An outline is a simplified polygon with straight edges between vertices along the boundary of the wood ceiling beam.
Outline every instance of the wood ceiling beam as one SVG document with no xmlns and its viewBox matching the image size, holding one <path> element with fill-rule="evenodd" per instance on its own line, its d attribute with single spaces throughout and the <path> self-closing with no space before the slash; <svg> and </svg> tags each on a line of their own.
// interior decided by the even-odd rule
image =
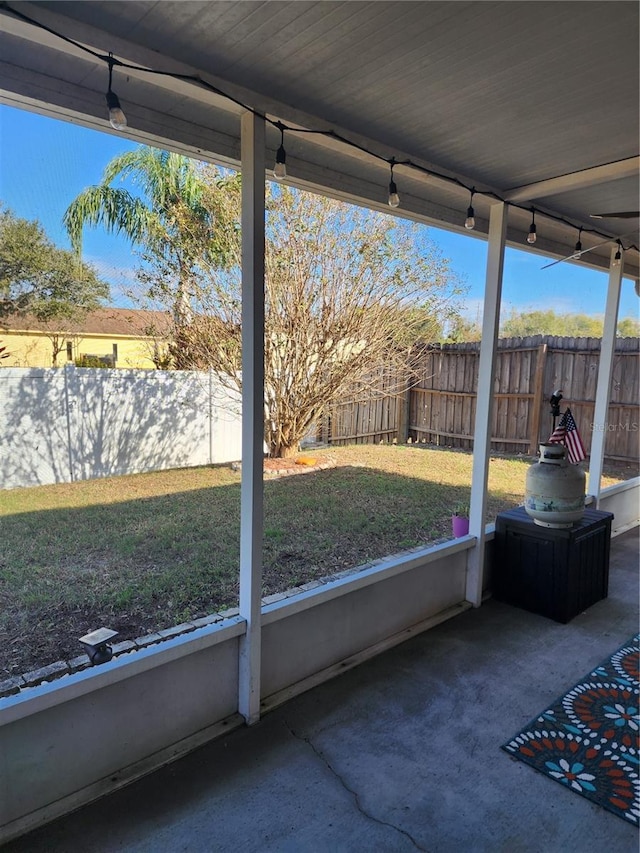
<svg viewBox="0 0 640 853">
<path fill-rule="evenodd" d="M 634 176 L 640 173 L 640 156 L 626 159 L 559 176 L 542 181 L 514 188 L 503 193 L 505 200 L 511 202 L 520 202 L 547 197 L 568 191 L 580 189 L 615 180 Z"/>
<path fill-rule="evenodd" d="M 105 34 L 98 34 L 81 25 L 82 38 L 74 32 L 74 36 L 80 47 L 44 29 L 15 17 L 10 11 L 0 10 L 2 33 L 15 36 L 35 45 L 59 52 L 63 55 L 85 62 L 90 66 L 104 68 L 104 88 L 106 92 L 107 64 L 105 60 L 91 55 L 83 47 L 101 55 L 107 55 L 98 45 L 115 42 L 117 59 L 132 65 L 139 65 L 141 70 L 129 67 L 120 69 L 116 63 L 114 71 L 114 87 L 122 93 L 124 85 L 117 77 L 129 77 L 168 91 L 175 95 L 199 101 L 209 106 L 239 115 L 244 110 L 228 98 L 217 94 L 205 86 L 187 79 L 180 79 L 180 75 L 198 77 L 198 71 L 166 59 L 165 66 L 169 71 L 167 75 L 150 73 L 155 66 L 148 61 L 158 58 L 145 49 L 132 46 L 120 39 L 114 39 Z M 46 24 L 58 29 L 62 33 L 67 34 L 70 25 L 65 26 L 64 20 L 56 17 L 52 20 L 46 20 Z"/>
</svg>

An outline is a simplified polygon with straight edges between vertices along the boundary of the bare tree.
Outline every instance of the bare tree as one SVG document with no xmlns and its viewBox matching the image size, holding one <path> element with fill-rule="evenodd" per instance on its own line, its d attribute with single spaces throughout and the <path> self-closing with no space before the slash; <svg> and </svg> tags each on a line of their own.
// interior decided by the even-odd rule
<svg viewBox="0 0 640 853">
<path fill-rule="evenodd" d="M 295 454 L 300 441 L 330 401 L 355 384 L 365 384 L 382 362 L 388 368 L 409 366 L 412 344 L 418 339 L 439 339 L 444 318 L 458 289 L 455 277 L 422 226 L 274 184 L 268 191 L 266 225 L 265 338 L 265 435 L 272 457 Z M 236 391 L 241 391 L 241 304 L 240 177 L 177 156 L 144 148 L 114 160 L 107 166 L 102 184 L 85 190 L 65 213 L 65 223 L 78 250 L 84 225 L 98 225 L 125 233 L 139 249 L 143 263 L 137 276 L 147 299 L 172 313 L 173 323 L 166 350 L 156 341 L 154 364 L 182 369 L 213 369 L 224 384 Z M 134 179 L 143 196 L 135 196 L 113 183 L 124 178 Z"/>
<path fill-rule="evenodd" d="M 265 439 L 272 457 L 293 455 L 300 442 L 331 400 L 356 384 L 365 385 L 378 365 L 397 369 L 405 388 L 411 361 L 411 345 L 419 339 L 438 340 L 445 314 L 451 310 L 453 297 L 460 292 L 459 283 L 422 226 L 308 193 L 274 185 L 268 194 L 265 291 Z M 181 367 L 212 368 L 228 386 L 241 391 L 240 237 L 238 228 L 226 246 L 227 268 L 209 268 L 206 275 L 191 281 L 189 321 L 176 326 L 172 345 Z M 156 298 L 176 277 L 166 263 L 156 263 L 140 275 Z M 239 214 L 239 188 L 226 196 L 226 203 Z M 209 168 L 204 171 L 208 186 L 216 184 L 216 173 Z M 235 214 L 226 209 L 225 220 L 232 221 Z"/>
</svg>

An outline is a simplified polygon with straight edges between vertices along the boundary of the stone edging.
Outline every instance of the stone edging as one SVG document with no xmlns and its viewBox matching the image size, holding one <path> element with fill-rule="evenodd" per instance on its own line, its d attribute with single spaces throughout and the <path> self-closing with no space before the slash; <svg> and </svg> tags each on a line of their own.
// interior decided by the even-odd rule
<svg viewBox="0 0 640 853">
<path fill-rule="evenodd" d="M 67 661 L 62 660 L 37 669 L 18 676 L 12 676 L 0 683 L 0 699 L 16 694 L 27 688 L 34 687 L 60 677 L 88 669 L 92 666 L 87 655 L 83 654 Z M 145 648 L 224 620 L 240 613 L 237 607 L 229 609 L 219 612 L 145 635 L 132 640 L 126 640 L 112 645 L 113 658 Z"/>
</svg>

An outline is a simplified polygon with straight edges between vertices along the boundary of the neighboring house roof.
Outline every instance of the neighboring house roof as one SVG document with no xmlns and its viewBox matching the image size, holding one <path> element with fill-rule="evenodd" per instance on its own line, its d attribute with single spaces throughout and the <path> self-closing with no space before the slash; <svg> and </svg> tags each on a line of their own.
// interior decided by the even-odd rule
<svg viewBox="0 0 640 853">
<path fill-rule="evenodd" d="M 61 330 L 68 334 L 86 334 L 131 336 L 140 337 L 152 335 L 151 328 L 157 333 L 165 332 L 173 322 L 170 312 L 123 308 L 108 307 L 97 309 L 87 314 L 84 319 L 72 327 L 60 324 Z M 52 323 L 41 323 L 33 315 L 25 314 L 0 319 L 0 330 L 13 332 L 42 331 L 50 333 L 55 329 Z"/>
</svg>

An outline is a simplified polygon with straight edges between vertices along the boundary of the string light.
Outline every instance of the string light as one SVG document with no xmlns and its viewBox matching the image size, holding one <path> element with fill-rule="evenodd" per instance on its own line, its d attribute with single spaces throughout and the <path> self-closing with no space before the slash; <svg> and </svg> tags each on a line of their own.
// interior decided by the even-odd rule
<svg viewBox="0 0 640 853">
<path fill-rule="evenodd" d="M 475 218 L 474 209 L 472 205 L 473 201 L 473 197 L 475 193 L 475 187 L 473 187 L 470 192 L 470 201 L 466 217 L 464 224 L 464 227 L 469 230 L 473 230 L 475 227 Z"/>
<path fill-rule="evenodd" d="M 581 257 L 582 251 L 581 234 L 583 229 L 580 226 L 578 234 L 578 239 L 575 245 L 574 249 L 574 253 L 572 257 L 574 259 L 578 259 Z"/>
<path fill-rule="evenodd" d="M 281 122 L 277 122 L 275 126 L 281 131 L 281 144 L 277 151 L 275 165 L 273 171 L 274 178 L 277 180 L 282 180 L 287 176 L 286 163 L 286 152 L 284 146 L 284 135 L 285 127 Z"/>
<path fill-rule="evenodd" d="M 106 99 L 108 110 L 109 121 L 112 127 L 116 130 L 124 130 L 127 126 L 127 119 L 121 107 L 118 96 L 112 90 L 112 81 L 113 67 L 115 63 L 112 53 L 109 53 L 108 61 L 109 73 L 108 90 L 106 94 Z"/>
<path fill-rule="evenodd" d="M 527 243 L 532 245 L 536 243 L 537 237 L 535 221 L 535 209 L 531 207 L 532 215 L 532 220 L 527 238 Z"/>
<path fill-rule="evenodd" d="M 389 188 L 388 203 L 391 208 L 397 208 L 400 203 L 400 199 L 397 190 L 396 184 L 394 180 L 393 171 L 395 163 L 395 158 L 392 157 L 389 162 L 390 166 L 390 179 Z"/>
<path fill-rule="evenodd" d="M 616 242 L 618 247 L 613 259 L 612 266 L 615 267 L 619 267 L 621 262 L 622 252 L 621 254 L 622 245 L 619 239 Z"/>
<path fill-rule="evenodd" d="M 281 144 L 277 152 L 273 174 L 276 179 L 281 180 L 286 176 L 286 153 L 284 147 L 284 131 L 299 133 L 319 134 L 333 139 L 358 150 L 376 159 L 391 164 L 391 178 L 389 188 L 389 206 L 398 208 L 400 201 L 393 176 L 393 166 L 399 164 L 394 158 L 388 159 L 345 137 L 333 130 L 310 130 L 288 126 L 279 121 L 273 120 L 195 74 L 181 74 L 132 64 L 114 59 L 112 53 L 105 55 L 49 27 L 13 8 L 7 3 L 1 3 L 5 9 L 18 18 L 72 45 L 96 59 L 107 63 L 109 67 L 109 87 L 106 96 L 109 113 L 109 120 L 114 129 L 121 130 L 127 127 L 127 120 L 117 96 L 111 88 L 113 66 L 189 82 L 206 89 L 263 119 L 281 131 Z M 470 188 L 460 179 L 434 171 L 410 160 L 403 160 L 402 164 L 437 179 L 453 184 L 470 192 L 472 199 L 476 188 Z M 549 219 L 570 227 L 579 227 L 563 217 L 545 211 L 542 215 Z M 532 246 L 536 241 L 535 210 L 531 208 L 533 218 L 526 241 Z M 502 203 L 506 200 L 492 190 L 480 190 L 482 195 Z M 473 209 L 470 203 L 464 226 L 470 230 L 475 226 L 475 217 L 468 215 Z M 593 228 L 585 228 L 588 232 L 610 240 L 612 236 Z M 523 206 L 509 202 L 510 207 L 525 210 Z M 637 250 L 637 245 L 633 244 L 627 248 Z M 466 224 L 473 219 L 474 225 Z"/>
</svg>

